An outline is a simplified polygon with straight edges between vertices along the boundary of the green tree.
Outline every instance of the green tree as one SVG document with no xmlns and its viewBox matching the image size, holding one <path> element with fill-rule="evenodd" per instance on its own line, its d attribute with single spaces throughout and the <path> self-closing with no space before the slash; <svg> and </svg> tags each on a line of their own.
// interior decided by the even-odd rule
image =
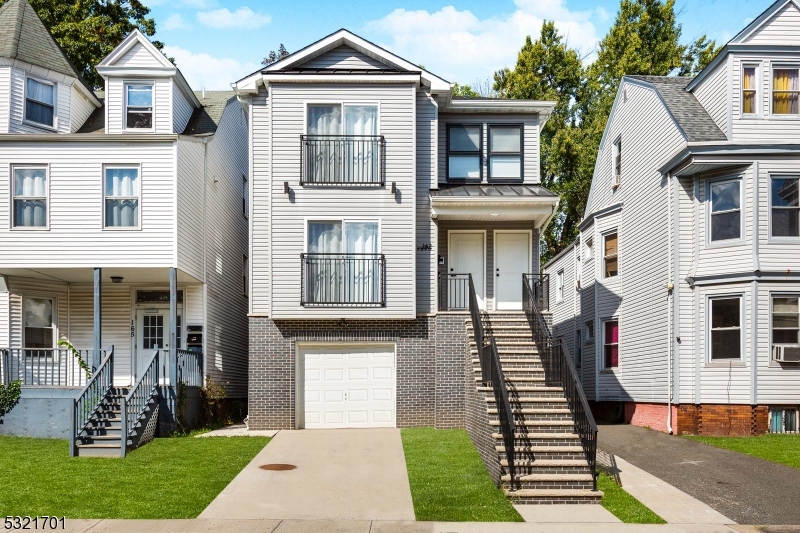
<svg viewBox="0 0 800 533">
<path fill-rule="evenodd" d="M 715 41 L 708 41 L 706 35 L 704 34 L 693 42 L 686 50 L 679 74 L 681 76 L 694 76 L 705 68 L 714 58 L 720 52 L 721 47 L 717 46 Z"/>
<path fill-rule="evenodd" d="M 277 53 L 275 50 L 270 51 L 267 57 L 262 60 L 262 65 L 267 66 L 280 60 L 290 55 L 285 46 L 281 43 L 279 46 Z"/>
<path fill-rule="evenodd" d="M 109 54 L 131 31 L 137 28 L 146 36 L 152 37 L 156 30 L 155 21 L 147 16 L 150 10 L 138 0 L 29 0 L 32 6 L 66 54 L 90 86 L 96 88 L 102 87 L 103 81 L 93 67 Z M 158 50 L 163 49 L 163 42 L 152 41 Z M 7 0 L 0 0 L 1 7 Z"/>
<path fill-rule="evenodd" d="M 456 82 L 453 88 L 453 96 L 466 97 L 478 97 L 481 95 L 471 87 L 473 86 L 463 85 Z"/>
</svg>

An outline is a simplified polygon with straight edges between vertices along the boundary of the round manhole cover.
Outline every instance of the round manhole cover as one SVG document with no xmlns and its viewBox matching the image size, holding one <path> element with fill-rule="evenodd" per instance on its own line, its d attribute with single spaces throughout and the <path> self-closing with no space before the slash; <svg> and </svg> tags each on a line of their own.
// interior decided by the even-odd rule
<svg viewBox="0 0 800 533">
<path fill-rule="evenodd" d="M 298 468 L 294 465 L 288 464 L 266 464 L 258 467 L 263 470 L 276 471 L 281 471 L 292 470 Z"/>
</svg>

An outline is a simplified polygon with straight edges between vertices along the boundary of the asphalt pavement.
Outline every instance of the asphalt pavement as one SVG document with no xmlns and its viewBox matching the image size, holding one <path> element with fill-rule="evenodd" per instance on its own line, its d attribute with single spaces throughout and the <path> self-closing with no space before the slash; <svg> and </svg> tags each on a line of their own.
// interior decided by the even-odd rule
<svg viewBox="0 0 800 533">
<path fill-rule="evenodd" d="M 668 435 L 658 431 L 629 425 L 599 425 L 598 448 L 619 457 L 687 493 L 740 524 L 800 524 L 800 470 L 739 453 L 714 447 L 684 438 Z"/>
</svg>

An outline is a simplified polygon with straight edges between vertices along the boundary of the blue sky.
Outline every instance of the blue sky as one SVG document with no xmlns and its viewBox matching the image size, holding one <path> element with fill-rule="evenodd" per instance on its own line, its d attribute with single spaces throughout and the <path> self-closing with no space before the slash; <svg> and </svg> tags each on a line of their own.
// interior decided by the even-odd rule
<svg viewBox="0 0 800 533">
<path fill-rule="evenodd" d="M 470 84 L 489 78 L 494 70 L 514 64 L 525 35 L 537 36 L 543 19 L 553 20 L 570 42 L 592 60 L 597 41 L 603 37 L 614 20 L 620 0 L 404 0 L 292 1 L 270 2 L 255 0 L 144 0 L 157 24 L 156 38 L 166 43 L 166 52 L 176 59 L 179 67 L 194 88 L 227 89 L 230 83 L 259 68 L 261 59 L 282 42 L 290 53 L 340 28 L 344 27 L 451 81 Z M 704 33 L 723 44 L 771 4 L 772 0 L 676 0 L 678 19 L 683 26 L 683 39 L 687 42 Z"/>
</svg>

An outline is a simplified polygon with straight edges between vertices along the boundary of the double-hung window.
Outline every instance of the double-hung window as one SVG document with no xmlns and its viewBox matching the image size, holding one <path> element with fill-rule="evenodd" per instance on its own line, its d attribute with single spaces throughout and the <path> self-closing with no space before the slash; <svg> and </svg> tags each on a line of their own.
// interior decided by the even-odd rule
<svg viewBox="0 0 800 533">
<path fill-rule="evenodd" d="M 613 175 L 612 180 L 612 187 L 616 187 L 621 184 L 622 174 L 622 139 L 618 138 L 614 143 L 612 147 L 612 160 L 613 166 L 612 171 Z"/>
<path fill-rule="evenodd" d="M 615 232 L 604 236 L 604 256 L 603 260 L 604 272 L 604 278 L 616 277 L 618 274 L 618 234 Z"/>
<path fill-rule="evenodd" d="M 481 181 L 483 176 L 482 169 L 482 125 L 448 125 L 447 130 L 447 178 L 453 180 L 468 180 Z"/>
<path fill-rule="evenodd" d="M 26 78 L 25 105 L 25 119 L 26 121 L 50 127 L 55 127 L 55 106 L 56 84 L 42 81 L 31 78 Z"/>
<path fill-rule="evenodd" d="M 800 69 L 796 68 L 777 67 L 772 69 L 772 114 L 777 115 L 795 115 L 800 114 Z"/>
<path fill-rule="evenodd" d="M 139 167 L 105 167 L 105 181 L 104 188 L 105 206 L 104 227 L 109 228 L 138 228 L 140 217 L 139 205 L 140 185 Z"/>
<path fill-rule="evenodd" d="M 12 207 L 13 211 L 12 226 L 16 228 L 46 228 L 48 224 L 47 206 L 48 202 L 47 167 L 14 166 L 13 171 L 13 180 Z"/>
<path fill-rule="evenodd" d="M 616 368 L 619 364 L 619 325 L 617 319 L 605 320 L 603 324 L 604 326 L 604 368 Z"/>
<path fill-rule="evenodd" d="M 521 180 L 523 176 L 523 162 L 522 151 L 523 129 L 522 125 L 490 125 L 488 129 L 489 144 L 488 161 L 489 180 Z"/>
<path fill-rule="evenodd" d="M 746 66 L 742 67 L 742 80 L 741 113 L 744 115 L 752 115 L 757 114 L 757 66 Z"/>
<path fill-rule="evenodd" d="M 800 237 L 800 177 L 784 177 L 771 177 L 771 237 Z"/>
<path fill-rule="evenodd" d="M 711 298 L 709 302 L 710 308 L 710 361 L 722 360 L 741 359 L 741 327 L 741 296 L 729 297 Z"/>
<path fill-rule="evenodd" d="M 307 136 L 303 142 L 304 156 L 304 165 L 303 182 L 315 184 L 382 184 L 381 163 L 382 138 L 378 135 L 379 111 L 378 105 L 352 104 L 312 104 L 307 106 Z"/>
<path fill-rule="evenodd" d="M 125 125 L 126 129 L 153 129 L 153 85 L 141 83 L 127 83 L 125 86 L 125 96 L 126 110 Z"/>
<path fill-rule="evenodd" d="M 711 210 L 710 219 L 710 238 L 711 242 L 740 239 L 741 234 L 741 209 L 740 205 L 741 185 L 741 179 L 734 179 L 709 183 L 710 206 Z"/>
<path fill-rule="evenodd" d="M 556 275 L 556 302 L 562 301 L 564 296 L 564 270 L 559 270 Z"/>
<path fill-rule="evenodd" d="M 53 298 L 41 297 L 32 297 L 24 296 L 23 301 L 24 327 L 24 347 L 27 349 L 50 349 L 54 348 L 55 335 L 54 334 L 54 325 L 55 301 Z"/>
<path fill-rule="evenodd" d="M 772 296 L 772 345 L 800 345 L 800 298 L 796 295 Z"/>
<path fill-rule="evenodd" d="M 384 304 L 383 275 L 384 266 L 379 244 L 380 235 L 378 222 L 362 221 L 338 220 L 334 221 L 309 221 L 307 231 L 307 252 L 304 256 L 303 272 L 304 284 L 303 305 L 380 305 Z"/>
</svg>

